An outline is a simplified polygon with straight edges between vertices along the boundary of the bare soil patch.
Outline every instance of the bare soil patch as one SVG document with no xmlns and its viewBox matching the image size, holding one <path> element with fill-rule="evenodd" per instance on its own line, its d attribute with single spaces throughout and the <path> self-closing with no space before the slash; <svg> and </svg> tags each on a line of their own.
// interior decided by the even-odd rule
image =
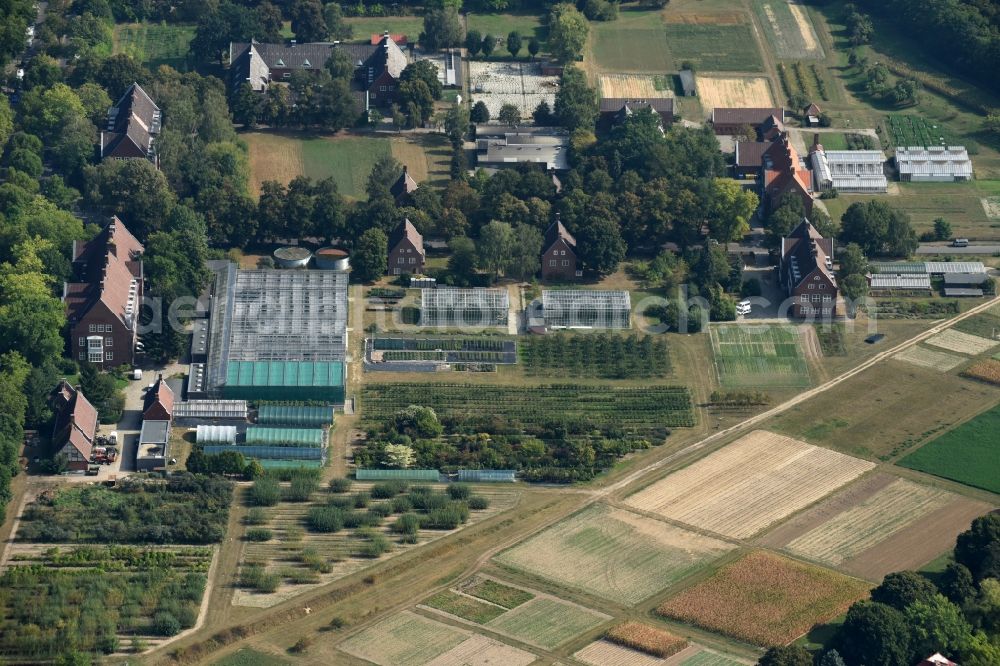
<svg viewBox="0 0 1000 666">
<path fill-rule="evenodd" d="M 768 80 L 764 77 L 722 77 L 697 75 L 697 86 L 703 107 L 709 112 L 713 108 L 738 107 L 775 107 L 774 98 Z"/>
<path fill-rule="evenodd" d="M 669 98 L 674 96 L 672 91 L 667 86 L 668 81 L 661 78 L 661 85 L 657 87 L 657 77 L 649 75 L 637 74 L 602 74 L 600 78 L 600 89 L 603 97 L 608 98 L 644 99 L 649 98 Z"/>
</svg>

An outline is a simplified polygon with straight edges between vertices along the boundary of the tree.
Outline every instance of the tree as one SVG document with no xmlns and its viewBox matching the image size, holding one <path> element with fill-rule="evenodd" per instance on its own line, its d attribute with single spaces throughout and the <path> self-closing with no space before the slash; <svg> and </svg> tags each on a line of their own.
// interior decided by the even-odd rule
<svg viewBox="0 0 1000 666">
<path fill-rule="evenodd" d="M 475 123 L 487 123 L 490 119 L 490 113 L 488 108 L 482 100 L 478 100 L 473 106 L 470 116 L 471 121 Z"/>
<path fill-rule="evenodd" d="M 440 99 L 442 94 L 442 85 L 438 77 L 437 66 L 429 60 L 419 60 L 406 66 L 400 76 L 400 81 L 404 82 L 423 81 L 434 100 Z"/>
<path fill-rule="evenodd" d="M 111 56 L 103 61 L 96 75 L 96 81 L 107 91 L 111 98 L 116 100 L 120 98 L 132 84 L 137 82 L 145 83 L 149 76 L 148 71 L 137 61 L 131 56 L 125 53 L 120 53 Z"/>
<path fill-rule="evenodd" d="M 583 226 L 576 233 L 578 255 L 584 266 L 600 274 L 606 274 L 614 272 L 625 256 L 626 247 L 621 235 L 619 225 L 616 220 L 599 212 L 585 221 Z"/>
<path fill-rule="evenodd" d="M 713 238 L 723 243 L 740 240 L 750 229 L 749 221 L 756 210 L 759 203 L 757 195 L 742 188 L 737 181 L 730 179 L 713 179 L 711 188 L 712 206 L 708 216 L 708 226 Z"/>
<path fill-rule="evenodd" d="M 758 661 L 758 666 L 813 666 L 813 661 L 811 653 L 803 647 L 794 645 L 769 648 L 765 653 Z"/>
<path fill-rule="evenodd" d="M 263 109 L 262 98 L 252 87 L 249 83 L 244 82 L 238 89 L 233 97 L 232 102 L 233 120 L 237 123 L 243 124 L 250 128 L 255 127 L 262 113 Z"/>
<path fill-rule="evenodd" d="M 857 274 L 862 276 L 868 272 L 868 263 L 860 247 L 855 243 L 850 243 L 839 251 L 838 257 L 840 265 L 838 276 L 839 280 L 844 280 L 848 276 Z"/>
<path fill-rule="evenodd" d="M 868 294 L 868 283 L 864 276 L 859 274 L 852 274 L 839 283 L 840 290 L 844 297 L 851 301 L 856 302 Z"/>
<path fill-rule="evenodd" d="M 339 3 L 332 2 L 324 5 L 324 18 L 329 34 L 330 39 L 343 41 L 348 40 L 353 36 L 353 26 L 344 20 L 342 9 Z"/>
<path fill-rule="evenodd" d="M 597 95 L 596 91 L 588 85 L 585 73 L 571 64 L 564 68 L 559 88 L 556 94 L 554 111 L 556 120 L 563 126 L 571 130 L 581 129 L 592 130 L 598 114 Z"/>
<path fill-rule="evenodd" d="M 480 267 L 498 277 L 502 275 L 504 268 L 509 265 L 513 253 L 514 239 L 513 229 L 509 223 L 497 221 L 491 221 L 480 230 L 480 236 L 477 248 Z"/>
<path fill-rule="evenodd" d="M 937 594 L 937 589 L 927 578 L 913 571 L 903 571 L 887 574 L 880 585 L 871 591 L 871 597 L 872 601 L 886 604 L 902 611 L 908 606 L 919 601 L 927 601 Z"/>
<path fill-rule="evenodd" d="M 352 258 L 353 270 L 354 275 L 362 282 L 369 282 L 377 279 L 386 273 L 387 267 L 388 238 L 383 230 L 374 228 L 366 231 L 362 234 L 354 250 Z"/>
<path fill-rule="evenodd" d="M 959 652 L 971 637 L 972 628 L 962 614 L 960 609 L 940 594 L 933 594 L 928 598 L 917 600 L 905 608 L 904 615 L 910 630 L 911 661 L 915 661 L 936 652 L 953 655 Z"/>
<path fill-rule="evenodd" d="M 507 37 L 507 49 L 511 56 L 516 59 L 518 54 L 522 48 L 523 44 L 522 38 L 519 32 L 515 31 L 511 31 Z"/>
<path fill-rule="evenodd" d="M 64 125 L 74 118 L 85 117 L 86 113 L 81 100 L 71 88 L 64 84 L 59 83 L 50 88 L 36 88 L 24 94 L 20 103 L 24 128 L 28 131 L 37 135 L 47 142 L 55 139 Z"/>
<path fill-rule="evenodd" d="M 837 650 L 832 649 L 827 651 L 826 651 L 818 661 L 816 666 L 847 666 Z"/>
<path fill-rule="evenodd" d="M 934 237 L 937 240 L 946 240 L 952 237 L 952 229 L 950 223 L 943 218 L 936 218 L 933 223 Z"/>
<path fill-rule="evenodd" d="M 291 27 L 296 39 L 304 43 L 323 41 L 329 37 L 329 31 L 324 16 L 323 5 L 317 0 L 296 0 L 291 10 Z"/>
<path fill-rule="evenodd" d="M 539 52 L 541 48 L 540 41 L 536 37 L 532 37 L 529 41 L 528 46 L 528 50 L 532 60 L 536 57 Z"/>
<path fill-rule="evenodd" d="M 403 170 L 403 165 L 391 155 L 383 155 L 376 160 L 366 182 L 366 192 L 370 200 L 377 199 L 390 196 L 389 189 L 397 181 Z"/>
<path fill-rule="evenodd" d="M 384 451 L 384 463 L 386 467 L 398 469 L 407 469 L 416 462 L 416 456 L 412 447 L 401 444 L 386 444 Z"/>
<path fill-rule="evenodd" d="M 435 51 L 442 48 L 461 46 L 465 37 L 460 15 L 454 6 L 439 8 L 432 8 L 427 10 L 424 16 L 424 31 L 420 34 L 419 41 L 424 48 L 431 51 Z"/>
<path fill-rule="evenodd" d="M 565 63 L 575 61 L 582 52 L 589 34 L 589 25 L 585 16 L 577 10 L 574 5 L 567 3 L 556 4 L 551 10 L 548 23 L 549 27 L 549 37 L 548 41 L 549 49 L 556 58 Z"/>
<path fill-rule="evenodd" d="M 491 34 L 486 34 L 483 38 L 481 45 L 481 50 L 483 54 L 484 58 L 490 58 L 496 47 L 496 37 Z"/>
<path fill-rule="evenodd" d="M 920 83 L 915 79 L 899 79 L 891 91 L 890 95 L 897 105 L 912 105 L 917 103 L 920 89 Z"/>
<path fill-rule="evenodd" d="M 987 578 L 1000 578 L 1000 514 L 991 513 L 975 519 L 969 529 L 958 536 L 955 549 L 955 560 L 969 569 L 975 581 L 980 582 Z"/>
<path fill-rule="evenodd" d="M 464 43 L 464 44 L 470 58 L 475 57 L 481 50 L 483 42 L 483 35 L 477 30 L 468 30 Z"/>
<path fill-rule="evenodd" d="M 950 601 L 961 606 L 976 596 L 976 587 L 972 574 L 965 565 L 955 562 L 950 562 L 946 567 L 938 582 L 939 589 Z"/>
<path fill-rule="evenodd" d="M 39 86 L 48 88 L 63 80 L 62 70 L 56 60 L 50 56 L 44 54 L 40 54 L 33 58 L 26 69 L 22 83 L 25 90 L 29 90 Z"/>
<path fill-rule="evenodd" d="M 6 145 L 8 140 L 13 133 L 14 127 L 14 113 L 10 105 L 6 95 L 0 95 L 0 152 Z"/>
<path fill-rule="evenodd" d="M 909 217 L 905 212 L 892 207 L 884 201 L 874 200 L 866 202 L 856 202 L 850 205 L 842 217 L 840 240 L 845 243 L 856 242 L 868 256 L 882 255 L 897 256 L 909 256 L 918 246 L 916 235 L 911 226 Z"/>
<path fill-rule="evenodd" d="M 887 605 L 870 601 L 861 601 L 852 605 L 843 624 L 834 637 L 833 646 L 842 656 L 845 661 L 851 664 L 866 664 L 870 666 L 891 666 L 910 663 L 910 636 L 906 618 L 901 611 Z"/>
<path fill-rule="evenodd" d="M 532 118 L 535 124 L 541 126 L 550 125 L 553 121 L 551 108 L 546 100 L 542 99 L 532 113 Z"/>
<path fill-rule="evenodd" d="M 498 120 L 503 124 L 514 126 L 520 122 L 521 118 L 519 109 L 514 104 L 506 103 L 501 108 L 498 115 Z"/>
<path fill-rule="evenodd" d="M 116 423 L 120 418 L 124 403 L 124 396 L 117 390 L 114 378 L 109 374 L 100 372 L 95 365 L 85 362 L 80 365 L 80 386 L 83 393 L 96 409 L 102 423 Z"/>
<path fill-rule="evenodd" d="M 468 286 L 474 278 L 478 259 L 476 247 L 472 240 L 464 236 L 457 236 L 448 243 L 451 254 L 448 260 L 448 272 L 459 286 Z"/>
<path fill-rule="evenodd" d="M 510 276 L 526 282 L 540 270 L 540 257 L 544 240 L 541 231 L 535 227 L 527 224 L 518 224 L 514 229 L 511 259 L 505 272 Z"/>
<path fill-rule="evenodd" d="M 14 262 L 0 264 L 0 350 L 16 350 L 32 365 L 39 366 L 49 359 L 56 358 L 61 354 L 63 346 L 61 331 L 66 321 L 65 310 L 59 298 L 53 296 L 54 280 L 45 270 L 39 255 L 51 247 L 51 241 L 35 237 L 20 244 L 13 249 Z"/>
<path fill-rule="evenodd" d="M 175 203 L 175 196 L 171 190 L 164 174 L 147 160 L 105 160 L 94 171 L 91 180 L 93 184 L 88 196 L 92 203 L 100 205 L 107 213 L 116 215 L 128 222 L 130 230 L 142 241 L 151 233 L 162 228 L 164 221 Z"/>
<path fill-rule="evenodd" d="M 101 126 L 106 122 L 107 111 L 113 102 L 107 92 L 99 85 L 95 83 L 89 82 L 76 87 L 75 91 L 80 100 L 83 105 L 86 116 L 90 121 L 96 125 Z"/>
<path fill-rule="evenodd" d="M 396 432 L 413 438 L 432 439 L 441 435 L 444 429 L 433 408 L 415 405 L 410 405 L 405 408 L 396 412 L 393 418 L 392 426 Z"/>
</svg>

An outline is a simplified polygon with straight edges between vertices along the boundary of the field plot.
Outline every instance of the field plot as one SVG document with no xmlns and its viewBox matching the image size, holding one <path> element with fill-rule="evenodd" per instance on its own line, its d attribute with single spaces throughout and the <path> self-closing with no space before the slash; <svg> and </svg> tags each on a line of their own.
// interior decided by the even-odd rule
<svg viewBox="0 0 1000 666">
<path fill-rule="evenodd" d="M 600 91 L 603 98 L 624 98 L 633 99 L 656 98 L 665 98 L 674 97 L 669 79 L 664 76 L 656 76 L 637 74 L 605 74 L 600 76 Z"/>
<path fill-rule="evenodd" d="M 707 112 L 716 107 L 775 107 L 774 100 L 768 80 L 763 77 L 724 77 L 697 75 L 697 82 L 698 91 L 703 105 Z"/>
<path fill-rule="evenodd" d="M 760 646 L 785 645 L 807 631 L 816 624 L 830 620 L 843 612 L 855 601 L 868 594 L 869 584 L 831 571 L 793 561 L 758 550 L 724 567 L 709 578 L 684 591 L 658 607 L 657 612 L 667 617 L 686 622 Z"/>
<path fill-rule="evenodd" d="M 962 376 L 1000 386 L 1000 359 L 990 358 L 979 362 L 973 365 L 962 372 Z"/>
<path fill-rule="evenodd" d="M 617 20 L 591 23 L 592 51 L 596 64 L 601 70 L 609 72 L 644 72 L 661 75 L 676 68 L 667 40 L 659 11 L 628 11 L 621 13 Z"/>
<path fill-rule="evenodd" d="M 710 650 L 703 649 L 686 658 L 678 662 L 676 666 L 743 666 L 752 662 L 742 661 Z"/>
<path fill-rule="evenodd" d="M 613 627 L 605 632 L 605 638 L 610 641 L 656 657 L 665 658 L 678 653 L 688 647 L 688 641 L 684 638 L 650 625 L 632 621 L 627 621 Z"/>
<path fill-rule="evenodd" d="M 272 590 L 253 589 L 249 586 L 239 587 L 233 594 L 233 605 L 267 608 L 314 588 L 368 567 L 387 558 L 452 533 L 455 530 L 422 528 L 404 538 L 393 530 L 393 525 L 402 513 L 412 513 L 415 500 L 412 494 L 401 493 L 390 500 L 371 500 L 370 495 L 375 484 L 354 483 L 349 494 L 338 494 L 321 491 L 314 493 L 314 502 L 297 502 L 285 501 L 264 510 L 264 522 L 257 526 L 271 531 L 271 539 L 259 542 L 249 541 L 243 549 L 242 568 L 254 563 L 261 565 L 264 573 L 279 576 L 280 583 Z M 477 523 L 514 506 L 520 495 L 519 489 L 497 485 L 477 487 L 473 493 L 488 500 L 488 509 L 469 512 L 467 525 Z M 349 505 L 340 518 L 339 528 L 321 532 L 310 520 L 317 520 L 314 511 L 339 504 Z M 389 541 L 390 550 L 379 557 L 363 553 L 366 538 L 359 534 L 359 530 L 370 530 Z M 433 486 L 435 499 L 439 499 L 441 486 Z M 367 503 L 367 509 L 354 509 L 361 502 Z M 421 513 L 417 516 L 427 517 L 429 513 Z M 383 518 L 378 513 L 390 513 Z"/>
<path fill-rule="evenodd" d="M 495 62 L 473 61 L 469 63 L 470 69 L 470 87 L 472 103 L 483 101 L 489 110 L 492 118 L 496 118 L 503 104 L 512 104 L 520 110 L 521 118 L 530 122 L 532 113 L 541 101 L 546 101 L 554 109 L 555 94 L 559 84 L 559 77 L 541 75 L 541 64 L 534 62 Z"/>
<path fill-rule="evenodd" d="M 195 26 L 187 25 L 144 23 L 133 23 L 129 24 L 116 24 L 114 31 L 114 53 L 127 53 L 152 71 L 161 65 L 167 65 L 182 72 L 187 71 L 189 48 L 195 33 Z"/>
<path fill-rule="evenodd" d="M 291 663 L 278 657 L 249 648 L 243 648 L 219 660 L 212 663 L 212 666 L 287 666 Z"/>
<path fill-rule="evenodd" d="M 620 645 L 611 642 L 605 639 L 601 639 L 590 644 L 573 655 L 574 659 L 593 666 L 662 666 L 666 663 L 666 659 L 654 656 Z"/>
<path fill-rule="evenodd" d="M 1000 342 L 952 329 L 948 329 L 928 339 L 928 344 L 952 351 L 973 356 L 984 353 L 997 346 Z"/>
<path fill-rule="evenodd" d="M 467 12 L 468 29 L 477 31 L 484 36 L 490 34 L 504 37 L 512 31 L 518 31 L 523 39 L 525 46 L 520 55 L 525 56 L 528 41 L 533 37 L 538 39 L 544 52 L 549 29 L 537 13 L 512 14 L 490 14 Z M 499 56 L 503 57 L 509 55 L 504 48 L 499 48 L 494 52 L 493 57 Z M 421 27 L 414 35 L 420 32 Z"/>
<path fill-rule="evenodd" d="M 556 333 L 548 335 L 527 337 L 521 344 L 521 354 L 526 374 L 541 376 L 595 377 L 613 379 L 664 377 L 671 373 L 671 364 L 668 345 L 665 336 L 647 336 L 607 334 L 603 333 L 573 334 Z"/>
<path fill-rule="evenodd" d="M 754 387 L 805 387 L 810 385 L 808 366 L 800 347 L 800 336 L 796 329 L 779 325 L 761 326 L 730 326 L 714 326 L 709 328 L 720 385 L 729 388 Z"/>
<path fill-rule="evenodd" d="M 672 474 L 627 498 L 626 503 L 630 506 L 734 538 L 747 538 L 830 493 L 872 468 L 874 464 L 766 431 L 754 431 L 691 465 Z"/>
<path fill-rule="evenodd" d="M 1000 308 L 994 307 L 989 309 L 957 323 L 952 329 L 986 338 L 995 339 L 1000 333 Z"/>
<path fill-rule="evenodd" d="M 1000 196 L 992 196 L 990 197 L 983 197 L 981 200 L 984 212 L 989 219 L 1000 219 Z"/>
<path fill-rule="evenodd" d="M 427 663 L 426 666 L 526 666 L 538 660 L 536 655 L 477 634 L 470 637 L 455 647 Z"/>
<path fill-rule="evenodd" d="M 422 666 L 457 647 L 472 636 L 470 632 L 443 624 L 404 610 L 349 638 L 339 645 L 340 650 L 354 656 L 385 666 Z"/>
<path fill-rule="evenodd" d="M 887 139 L 892 147 L 926 147 L 942 145 L 961 145 L 961 141 L 957 141 L 949 132 L 940 125 L 921 116 L 908 114 L 889 114 L 886 119 Z"/>
<path fill-rule="evenodd" d="M 792 553 L 833 565 L 854 575 L 878 581 L 888 572 L 918 568 L 932 560 L 950 547 L 958 533 L 966 529 L 973 518 L 986 512 L 990 505 L 966 499 L 946 491 L 920 485 L 885 474 L 875 474 L 851 486 L 786 522 L 761 539 L 760 544 L 775 548 L 785 548 Z"/>
<path fill-rule="evenodd" d="M 824 53 L 805 8 L 801 5 L 792 3 L 787 0 L 756 0 L 753 4 L 759 20 L 764 30 L 766 40 L 779 59 L 823 59 Z"/>
<path fill-rule="evenodd" d="M 753 32 L 747 22 L 732 24 L 711 24 L 667 23 L 666 28 L 667 44 L 676 62 L 690 61 L 694 64 L 696 71 L 717 72 L 737 71 L 742 72 L 754 72 L 763 71 L 763 63 Z M 635 40 L 638 47 L 642 46 L 641 40 Z"/>
<path fill-rule="evenodd" d="M 894 355 L 893 358 L 919 366 L 946 372 L 967 360 L 960 356 L 930 349 L 919 345 L 915 345 Z"/>
<path fill-rule="evenodd" d="M 898 462 L 902 466 L 921 471 L 1000 494 L 1000 438 L 996 437 L 1000 429 L 1000 404 L 939 437 Z"/>
<path fill-rule="evenodd" d="M 610 619 L 607 615 L 549 597 L 538 597 L 526 603 L 506 612 L 484 625 L 497 632 L 517 639 L 534 646 L 549 649 L 555 648 Z"/>
<path fill-rule="evenodd" d="M 732 549 L 729 544 L 623 510 L 597 503 L 496 556 L 495 561 L 519 571 L 538 576 L 623 605 L 633 605 L 667 587 Z"/>
</svg>

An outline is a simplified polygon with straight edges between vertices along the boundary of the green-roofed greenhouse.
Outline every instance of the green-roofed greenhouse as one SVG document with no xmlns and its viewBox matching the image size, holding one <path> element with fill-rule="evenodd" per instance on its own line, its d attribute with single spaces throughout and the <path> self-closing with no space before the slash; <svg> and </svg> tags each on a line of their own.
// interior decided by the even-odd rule
<svg viewBox="0 0 1000 666">
<path fill-rule="evenodd" d="M 326 431 L 316 428 L 264 427 L 260 426 L 248 426 L 246 433 L 246 445 L 257 445 L 294 447 L 323 448 L 326 443 Z"/>
<path fill-rule="evenodd" d="M 437 482 L 440 478 L 440 474 L 438 470 L 428 469 L 356 469 L 356 480 L 363 481 L 400 480 Z"/>
<path fill-rule="evenodd" d="M 342 362 L 336 361 L 302 362 L 294 361 L 240 361 L 228 363 L 225 383 L 222 388 L 222 396 L 227 399 L 293 401 L 318 401 L 339 404 L 345 401 L 344 367 Z"/>
<path fill-rule="evenodd" d="M 257 423 L 270 425 L 307 426 L 318 427 L 331 424 L 333 420 L 333 409 L 328 406 L 296 406 L 267 404 L 260 406 L 257 418 Z"/>
</svg>

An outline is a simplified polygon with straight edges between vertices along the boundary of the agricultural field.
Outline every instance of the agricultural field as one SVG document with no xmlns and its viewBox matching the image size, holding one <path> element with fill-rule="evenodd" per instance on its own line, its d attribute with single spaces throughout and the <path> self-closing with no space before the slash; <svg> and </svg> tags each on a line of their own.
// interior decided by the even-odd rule
<svg viewBox="0 0 1000 666">
<path fill-rule="evenodd" d="M 707 76 L 698 74 L 696 78 L 699 95 L 706 113 L 710 113 L 711 109 L 717 107 L 771 107 L 776 106 L 767 77 L 731 77 Z"/>
<path fill-rule="evenodd" d="M 574 659 L 591 666 L 664 666 L 666 660 L 662 658 L 653 656 L 610 641 L 606 639 L 601 639 L 591 643 L 573 655 Z"/>
<path fill-rule="evenodd" d="M 996 493 L 1000 493 L 1000 440 L 996 437 L 1000 429 L 1000 404 L 949 431 L 899 461 L 901 466 L 917 470 Z"/>
<path fill-rule="evenodd" d="M 927 344 L 951 351 L 972 356 L 982 354 L 996 347 L 1000 342 L 952 329 L 948 329 L 938 334 L 933 336 L 927 340 Z"/>
<path fill-rule="evenodd" d="M 533 655 L 490 640 L 488 645 L 483 642 L 484 638 L 465 630 L 450 626 L 408 611 L 403 611 L 384 620 L 347 639 L 338 646 L 340 650 L 350 655 L 384 666 L 421 666 L 428 664 L 440 665 L 470 663 L 451 659 L 453 650 L 465 654 L 470 646 L 467 642 L 472 640 L 477 652 L 484 650 L 503 650 L 501 655 L 511 661 L 498 663 L 527 664 L 536 659 Z"/>
<path fill-rule="evenodd" d="M 761 545 L 785 549 L 794 554 L 836 567 L 854 575 L 876 581 L 891 571 L 917 569 L 941 554 L 969 524 L 973 518 L 989 510 L 989 505 L 964 498 L 949 492 L 883 474 L 876 474 L 862 480 L 784 523 L 760 540 Z"/>
<path fill-rule="evenodd" d="M 880 363 L 774 418 L 769 426 L 777 432 L 857 456 L 889 460 L 961 422 L 1000 400 L 1000 389 L 908 363 Z"/>
<path fill-rule="evenodd" d="M 984 338 L 994 339 L 1000 334 L 1000 308 L 994 307 L 985 311 L 963 320 L 957 323 L 952 329 Z"/>
<path fill-rule="evenodd" d="M 114 31 L 114 53 L 126 53 L 148 68 L 154 70 L 161 65 L 167 65 L 181 72 L 187 71 L 189 67 L 188 54 L 190 43 L 195 33 L 195 26 L 148 23 L 116 24 Z"/>
<path fill-rule="evenodd" d="M 875 466 L 871 463 L 766 431 L 754 431 L 693 464 L 670 475 L 625 499 L 628 506 L 734 538 L 748 538 L 827 495 Z"/>
<path fill-rule="evenodd" d="M 656 657 L 665 658 L 676 654 L 688 646 L 688 641 L 684 638 L 647 624 L 632 621 L 628 621 L 613 627 L 605 633 L 605 639 L 617 644 L 625 646 Z"/>
<path fill-rule="evenodd" d="M 754 0 L 753 6 L 765 34 L 765 39 L 778 59 L 824 59 L 824 52 L 805 7 L 789 0 Z"/>
<path fill-rule="evenodd" d="M 592 52 L 597 68 L 607 72 L 643 72 L 660 75 L 677 68 L 667 40 L 659 11 L 622 11 L 617 21 L 591 22 L 591 36 Z"/>
<path fill-rule="evenodd" d="M 494 631 L 542 649 L 553 649 L 609 620 L 610 616 L 573 604 L 550 597 L 537 597 L 503 614 L 483 625 Z"/>
<path fill-rule="evenodd" d="M 825 101 L 829 99 L 826 79 L 816 63 L 807 64 L 800 61 L 792 63 L 778 63 L 776 66 L 781 87 L 787 99 L 795 95 L 804 95 L 808 100 Z M 823 133 L 825 137 L 831 133 Z M 834 149 L 831 145 L 828 149 Z"/>
<path fill-rule="evenodd" d="M 527 337 L 521 344 L 521 356 L 525 372 L 528 376 L 593 377 L 608 379 L 631 379 L 665 377 L 671 373 L 671 363 L 666 336 L 638 336 L 634 334 L 626 336 L 606 333 L 576 334 L 559 334 Z"/>
<path fill-rule="evenodd" d="M 946 372 L 967 360 L 960 356 L 946 352 L 938 351 L 919 345 L 914 345 L 894 355 L 893 358 L 922 367 L 933 369 L 942 372 Z"/>
<path fill-rule="evenodd" d="M 416 484 L 353 483 L 346 492 L 312 490 L 309 501 L 282 500 L 273 506 L 250 509 L 256 514 L 245 534 L 247 540 L 242 553 L 240 585 L 233 596 L 233 605 L 266 608 L 370 566 L 378 562 L 461 529 L 461 523 L 431 525 L 428 521 L 439 520 L 437 512 L 452 505 L 441 491 L 443 486 L 430 486 L 431 492 L 417 495 Z M 485 498 L 488 508 L 468 511 L 467 524 L 474 524 L 513 507 L 520 497 L 520 489 L 497 484 L 475 488 L 473 495 Z M 368 551 L 376 540 L 386 551 Z M 253 504 L 252 495 L 248 490 L 247 503 Z M 255 531 L 260 531 L 263 538 L 256 541 Z M 394 486 L 399 492 L 381 490 Z M 404 529 L 404 520 L 413 524 Z"/>
<path fill-rule="evenodd" d="M 0 576 L 0 652 L 6 659 L 45 662 L 70 650 L 107 654 L 142 651 L 196 624 L 214 549 L 202 546 L 139 547 L 135 546 L 86 546 L 16 545 L 11 549 L 7 567 Z"/>
<path fill-rule="evenodd" d="M 795 328 L 777 325 L 753 326 L 730 325 L 726 326 L 713 326 L 709 329 L 720 386 L 727 388 L 764 387 L 806 387 L 810 385 L 809 368 L 800 347 L 800 334 Z"/>
<path fill-rule="evenodd" d="M 962 141 L 953 135 L 941 125 L 922 116 L 907 114 L 889 114 L 886 118 L 885 125 L 886 131 L 884 135 L 891 147 L 927 147 L 941 145 L 962 145 Z"/>
<path fill-rule="evenodd" d="M 853 602 L 866 596 L 870 588 L 868 583 L 817 567 L 797 562 L 758 550 L 725 566 L 709 578 L 680 593 L 659 606 L 657 612 L 669 618 L 693 624 L 753 644 L 762 646 L 785 645 L 819 623 L 825 622 L 843 613 Z"/>
<path fill-rule="evenodd" d="M 250 648 L 243 648 L 213 663 L 212 666 L 288 666 L 290 662 L 269 654 L 264 653 Z"/>
<path fill-rule="evenodd" d="M 478 363 L 513 364 L 517 362 L 516 340 L 494 337 L 433 337 L 377 337 L 370 340 L 370 353 L 373 360 L 385 362 L 433 361 L 452 363 Z"/>
<path fill-rule="evenodd" d="M 568 422 L 584 421 L 604 425 L 614 424 L 629 431 L 651 434 L 662 432 L 664 428 L 692 426 L 694 421 L 689 391 L 685 388 L 662 386 L 632 389 L 609 386 L 529 386 L 525 387 L 434 383 L 409 383 L 405 384 L 366 384 L 362 390 L 362 399 L 365 405 L 364 417 L 368 422 L 381 423 L 403 408 L 415 404 L 433 408 L 440 417 L 471 417 L 494 416 L 532 427 L 551 421 L 555 414 Z"/>
<path fill-rule="evenodd" d="M 963 371 L 962 376 L 1000 386 L 1000 359 L 994 358 L 990 358 L 976 363 Z"/>
<path fill-rule="evenodd" d="M 499 564 L 527 574 L 537 576 L 622 605 L 633 605 L 673 584 L 732 549 L 729 544 L 623 510 L 595 504 L 496 556 L 494 560 Z"/>
<path fill-rule="evenodd" d="M 599 89 L 603 98 L 623 98 L 634 99 L 674 97 L 671 79 L 666 76 L 657 76 L 638 74 L 601 74 Z"/>
<path fill-rule="evenodd" d="M 667 23 L 666 28 L 667 44 L 676 62 L 691 61 L 697 71 L 708 72 L 756 72 L 763 71 L 763 63 L 753 31 L 747 22 L 721 24 Z"/>
</svg>

